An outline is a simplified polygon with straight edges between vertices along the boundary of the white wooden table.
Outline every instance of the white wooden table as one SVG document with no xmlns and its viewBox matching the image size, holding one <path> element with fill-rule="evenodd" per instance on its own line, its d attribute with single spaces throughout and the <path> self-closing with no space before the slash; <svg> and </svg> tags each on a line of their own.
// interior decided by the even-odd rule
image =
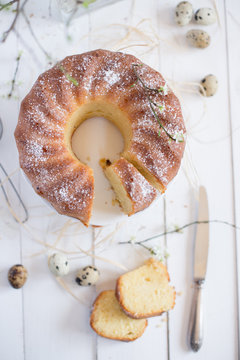
<svg viewBox="0 0 240 360">
<path fill-rule="evenodd" d="M 181 99 L 188 130 L 188 147 L 183 165 L 176 179 L 163 199 L 145 212 L 126 221 L 116 234 L 113 241 L 95 249 L 97 255 L 117 262 L 130 269 L 142 263 L 149 255 L 147 251 L 135 245 L 119 245 L 118 241 L 126 241 L 135 235 L 137 241 L 187 223 L 196 220 L 194 192 L 188 178 L 194 183 L 193 166 L 189 166 L 190 156 L 199 178 L 199 182 L 207 188 L 209 198 L 210 218 L 226 221 L 240 225 L 240 143 L 239 139 L 240 59 L 240 0 L 217 0 L 219 24 L 203 29 L 210 33 L 213 42 L 208 49 L 201 50 L 188 47 L 183 36 L 191 28 L 199 28 L 193 24 L 181 29 L 174 24 L 173 17 L 176 1 L 136 0 L 125 0 L 74 20 L 68 30 L 72 40 L 67 40 L 63 24 L 56 19 L 47 1 L 29 1 L 25 7 L 25 13 L 31 24 L 31 29 L 21 13 L 14 30 L 4 44 L 0 44 L 0 113 L 4 126 L 4 133 L 0 145 L 0 160 L 10 174 L 19 167 L 18 156 L 13 136 L 21 100 L 29 90 L 38 75 L 50 66 L 42 48 L 56 60 L 70 54 L 79 53 L 99 47 L 119 49 L 127 43 L 116 43 L 124 33 L 123 26 L 134 26 L 144 18 L 151 19 L 140 26 L 145 26 L 147 36 L 156 40 L 150 27 L 154 28 L 160 39 L 157 47 L 143 55 L 143 47 L 129 47 L 126 51 L 137 55 L 161 72 L 173 84 Z M 238 331 L 240 254 L 239 250 L 240 232 L 229 226 L 220 224 L 211 224 L 209 260 L 205 290 L 205 325 L 204 344 L 198 353 L 191 352 L 186 345 L 187 327 L 192 296 L 192 252 L 194 228 L 190 227 L 183 232 L 161 237 L 150 244 L 166 246 L 170 255 L 167 261 L 172 283 L 178 293 L 175 309 L 167 315 L 150 319 L 148 328 L 142 337 L 133 343 L 123 343 L 97 337 L 89 325 L 90 307 L 95 297 L 101 290 L 114 288 L 116 277 L 124 271 L 116 266 L 96 258 L 95 263 L 103 275 L 96 288 L 80 289 L 74 281 L 74 273 L 70 274 L 65 281 L 71 291 L 78 297 L 79 302 L 63 289 L 49 272 L 46 258 L 51 252 L 36 240 L 53 244 L 57 239 L 59 248 L 77 252 L 76 243 L 85 250 L 94 245 L 94 237 L 99 233 L 97 229 L 85 229 L 78 222 L 53 213 L 34 192 L 18 170 L 12 177 L 29 210 L 30 217 L 25 228 L 12 218 L 1 194 L 0 203 L 0 360 L 9 360 L 114 359 L 238 359 L 239 335 Z M 203 100 L 189 83 L 197 82 L 209 73 L 213 73 L 219 78 L 219 89 L 215 97 Z M 8 285 L 7 276 L 9 267 L 17 263 L 23 263 L 29 271 L 28 283 L 20 290 L 15 290 Z M 80 253 L 68 255 L 73 270 L 93 262 L 92 257 L 83 257 Z M 8 27 L 14 15 L 11 11 L 0 12 L 0 34 Z M 10 100 L 5 96 L 9 93 L 19 51 L 22 51 L 14 93 Z M 115 224 L 105 228 L 97 240 L 114 230 Z M 201 6 L 214 6 L 210 0 L 201 1 Z M 144 38 L 137 38 L 136 44 L 150 42 Z M 198 0 L 192 0 L 195 10 L 200 6 Z M 137 37 L 135 31 L 131 36 L 130 43 Z M 110 24 L 122 24 L 117 27 Z M 109 30 L 104 33 L 106 25 Z"/>
</svg>

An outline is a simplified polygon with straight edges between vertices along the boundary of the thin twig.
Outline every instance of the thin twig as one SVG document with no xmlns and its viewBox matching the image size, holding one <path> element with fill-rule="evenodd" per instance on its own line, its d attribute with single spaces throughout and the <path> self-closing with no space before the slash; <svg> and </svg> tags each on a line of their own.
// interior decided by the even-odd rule
<svg viewBox="0 0 240 360">
<path fill-rule="evenodd" d="M 168 231 L 166 231 L 162 233 L 146 239 L 138 242 L 134 242 L 134 244 L 141 245 L 139 244 L 143 245 L 142 244 L 154 239 L 164 236 L 168 234 L 177 233 L 181 232 L 182 230 L 190 226 L 198 224 L 218 223 L 224 224 L 232 227 L 238 230 L 240 230 L 240 226 L 230 223 L 226 221 L 218 220 L 206 220 L 204 221 L 194 221 L 190 223 L 184 225 L 184 226 L 176 228 L 176 229 Z M 130 239 L 129 241 L 124 242 L 120 242 L 117 244 L 133 244 L 133 243 Z"/>
<path fill-rule="evenodd" d="M 20 12 L 19 10 L 20 4 L 20 0 L 15 1 L 17 2 L 16 13 L 13 21 L 11 25 L 3 34 L 1 42 L 4 43 L 12 30 L 13 30 L 15 25 Z"/>
<path fill-rule="evenodd" d="M 20 51 L 16 59 L 16 66 L 13 78 L 11 82 L 11 89 L 8 95 L 8 98 L 11 98 L 13 93 L 16 81 L 17 73 L 18 73 L 19 65 L 22 53 Z"/>
<path fill-rule="evenodd" d="M 12 5 L 18 1 L 20 0 L 13 0 L 5 4 L 0 4 L 0 11 L 1 11 L 7 8 Z"/>
<path fill-rule="evenodd" d="M 49 18 L 53 17 L 52 16 L 52 0 L 49 0 L 48 13 L 49 11 Z"/>
<path fill-rule="evenodd" d="M 142 64 L 132 64 L 133 70 L 135 75 L 142 86 L 143 89 L 147 98 L 152 112 L 160 127 L 166 134 L 169 138 L 171 142 L 171 140 L 178 142 L 184 142 L 184 135 L 180 136 L 176 133 L 174 136 L 170 134 L 162 123 L 154 108 L 154 106 L 159 109 L 162 110 L 164 109 L 163 105 L 159 104 L 158 104 L 152 100 L 149 93 L 153 93 L 157 94 L 160 93 L 164 93 L 164 89 L 162 86 L 158 88 L 152 88 L 146 85 L 139 75 L 137 71 L 136 72 L 136 68 L 142 66 Z M 159 131 L 159 136 L 161 132 L 162 131 Z M 135 85 L 134 83 L 133 86 Z"/>
<path fill-rule="evenodd" d="M 69 74 L 63 66 L 63 65 L 59 63 L 58 65 L 61 72 L 64 74 L 68 81 L 70 81 L 70 82 L 74 84 L 72 85 L 78 86 L 79 84 L 77 80 Z"/>
<path fill-rule="evenodd" d="M 39 41 L 37 37 L 34 32 L 30 22 L 24 11 L 25 10 L 22 10 L 22 14 L 28 26 L 30 32 L 36 43 L 40 49 L 49 60 L 52 61 L 52 59 L 50 55 L 48 53 L 43 47 Z"/>
<path fill-rule="evenodd" d="M 23 46 L 27 51 L 32 58 L 34 62 L 35 62 L 37 66 L 41 68 L 41 63 L 33 50 L 32 47 L 30 47 L 29 43 L 24 39 L 16 29 L 13 30 L 13 31 Z"/>
</svg>

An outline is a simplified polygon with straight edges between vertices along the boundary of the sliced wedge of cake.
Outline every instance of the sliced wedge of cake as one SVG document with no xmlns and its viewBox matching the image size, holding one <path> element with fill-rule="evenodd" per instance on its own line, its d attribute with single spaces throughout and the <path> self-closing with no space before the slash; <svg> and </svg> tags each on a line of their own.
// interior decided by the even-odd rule
<svg viewBox="0 0 240 360">
<path fill-rule="evenodd" d="M 159 261 L 152 258 L 149 258 L 144 265 L 119 277 L 116 287 L 116 296 L 124 312 L 129 316 L 136 319 L 141 319 L 159 315 L 173 308 L 175 304 L 175 299 L 176 293 L 173 287 L 169 285 L 169 275 L 166 266 Z"/>
<path fill-rule="evenodd" d="M 124 341 L 132 341 L 140 337 L 143 333 L 147 325 L 147 320 L 143 319 L 139 320 L 129 318 L 122 310 L 116 298 L 114 290 L 109 290 L 107 291 L 103 291 L 97 298 L 93 306 L 93 309 L 90 320 L 90 324 L 93 329 L 98 335 L 111 339 L 119 340 Z"/>
<path fill-rule="evenodd" d="M 121 158 L 112 164 L 109 160 L 102 159 L 100 162 L 105 174 L 109 181 L 124 212 L 125 213 L 130 216 L 148 207 L 153 201 L 156 198 L 157 192 L 153 187 L 135 167 L 124 158 Z"/>
</svg>

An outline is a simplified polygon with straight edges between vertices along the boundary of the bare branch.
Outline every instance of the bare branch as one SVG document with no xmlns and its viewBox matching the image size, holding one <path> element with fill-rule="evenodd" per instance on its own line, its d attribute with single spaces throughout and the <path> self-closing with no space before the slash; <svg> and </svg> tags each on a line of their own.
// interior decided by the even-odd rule
<svg viewBox="0 0 240 360">
<path fill-rule="evenodd" d="M 13 21 L 11 25 L 8 30 L 7 30 L 3 33 L 2 38 L 0 41 L 2 43 L 4 43 L 8 37 L 11 32 L 11 31 L 15 30 L 15 26 L 19 15 L 23 9 L 28 0 L 25 0 L 20 8 L 20 0 L 13 0 L 8 3 L 3 5 L 0 5 L 0 11 L 7 7 L 7 6 L 11 6 L 12 4 L 17 3 L 17 8 L 16 6 L 15 13 L 16 13 Z"/>
<path fill-rule="evenodd" d="M 119 244 L 133 244 L 141 245 L 151 240 L 164 236 L 168 234 L 178 233 L 182 231 L 184 229 L 190 226 L 198 224 L 217 223 L 224 224 L 234 228 L 238 230 L 240 230 L 240 226 L 230 223 L 226 221 L 220 220 L 206 220 L 204 221 L 194 221 L 190 223 L 186 224 L 181 227 L 177 227 L 176 229 L 170 231 L 166 231 L 162 233 L 146 239 L 138 242 L 134 242 L 134 243 L 130 240 L 125 242 L 119 242 Z"/>
<path fill-rule="evenodd" d="M 39 41 L 37 37 L 34 32 L 30 22 L 24 11 L 25 10 L 22 10 L 22 14 L 28 26 L 30 32 L 35 41 L 40 49 L 49 60 L 52 60 L 50 55 L 48 53 L 43 47 Z"/>
<path fill-rule="evenodd" d="M 7 8 L 18 1 L 20 0 L 13 0 L 5 4 L 0 4 L 0 11 L 6 9 Z"/>
<path fill-rule="evenodd" d="M 178 134 L 171 135 L 162 123 L 154 107 L 155 106 L 158 110 L 162 111 L 164 110 L 164 106 L 162 104 L 158 104 L 151 99 L 151 93 L 157 94 L 159 93 L 163 93 L 164 95 L 164 87 L 154 88 L 152 88 L 146 85 L 136 70 L 137 68 L 142 66 L 142 64 L 132 64 L 132 66 L 133 70 L 138 82 L 139 82 L 143 89 L 147 98 L 152 112 L 160 127 L 159 134 L 160 136 L 161 132 L 161 128 L 164 131 L 169 138 L 169 141 L 174 140 L 172 141 L 180 142 L 184 142 L 184 135 L 180 133 Z M 132 87 L 136 85 L 136 81 L 132 86 Z"/>
<path fill-rule="evenodd" d="M 15 25 L 20 12 L 19 11 L 20 4 L 20 0 L 15 1 L 17 2 L 16 13 L 13 21 L 11 25 L 8 30 L 6 30 L 3 34 L 1 41 L 3 43 L 5 42 L 10 33 L 14 28 Z"/>
<path fill-rule="evenodd" d="M 15 86 L 17 74 L 18 73 L 19 65 L 22 53 L 20 51 L 16 59 L 16 66 L 13 78 L 11 82 L 11 89 L 8 95 L 8 98 L 11 98 L 13 94 Z"/>
</svg>

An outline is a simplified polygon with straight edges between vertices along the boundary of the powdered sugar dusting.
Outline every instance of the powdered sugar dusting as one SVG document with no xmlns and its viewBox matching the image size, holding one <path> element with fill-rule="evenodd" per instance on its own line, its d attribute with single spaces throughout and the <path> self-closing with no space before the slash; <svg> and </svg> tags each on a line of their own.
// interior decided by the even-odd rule
<svg viewBox="0 0 240 360">
<path fill-rule="evenodd" d="M 105 74 L 104 79 L 108 84 L 109 85 L 111 86 L 120 80 L 120 74 L 116 72 L 115 72 L 112 70 L 107 70 Z"/>
<path fill-rule="evenodd" d="M 26 150 L 27 148 L 28 155 L 33 156 L 31 157 L 36 159 L 34 160 L 39 160 L 46 161 L 46 159 L 43 155 L 43 147 L 42 145 L 38 143 L 33 141 L 29 141 L 26 145 Z"/>
<path fill-rule="evenodd" d="M 67 207 L 69 211 L 82 211 L 89 206 L 89 202 L 92 198 L 92 194 L 89 190 L 89 188 L 84 187 L 83 184 L 80 184 L 79 181 L 71 180 L 67 180 L 69 181 L 63 181 L 63 182 L 60 187 L 57 187 L 53 190 L 54 198 L 59 205 L 63 209 Z"/>
<path fill-rule="evenodd" d="M 139 210 L 148 206 L 149 206 L 156 196 L 156 190 L 152 186 L 136 168 L 130 163 L 122 158 L 115 163 L 113 165 L 115 171 L 121 179 L 127 192 L 137 208 Z"/>
</svg>

